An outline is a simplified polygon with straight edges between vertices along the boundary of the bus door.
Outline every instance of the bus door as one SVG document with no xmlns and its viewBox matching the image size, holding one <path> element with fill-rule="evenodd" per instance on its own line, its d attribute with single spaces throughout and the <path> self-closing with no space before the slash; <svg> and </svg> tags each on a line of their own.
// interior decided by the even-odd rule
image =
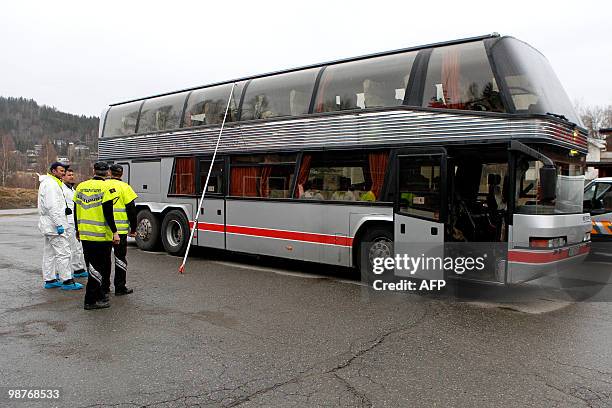
<svg viewBox="0 0 612 408">
<path fill-rule="evenodd" d="M 217 158 L 213 166 L 205 197 L 200 213 L 198 221 L 197 242 L 197 246 L 225 249 L 225 201 L 224 196 L 227 183 L 225 179 L 225 158 Z M 198 170 L 197 189 L 200 195 L 204 187 L 211 162 L 211 158 L 201 158 L 198 162 Z"/>
<path fill-rule="evenodd" d="M 117 164 L 121 165 L 123 169 L 122 181 L 128 184 L 130 184 L 130 164 L 127 162 L 118 162 Z"/>
<path fill-rule="evenodd" d="M 433 149 L 403 149 L 398 152 L 396 170 L 396 201 L 394 207 L 394 248 L 396 256 L 413 258 L 409 266 L 419 261 L 423 268 L 406 269 L 404 264 L 401 269 L 396 266 L 395 276 L 408 277 L 414 277 L 422 279 L 444 279 L 444 272 L 441 266 L 444 256 L 444 249 L 446 185 L 446 151 L 442 147 Z"/>
</svg>

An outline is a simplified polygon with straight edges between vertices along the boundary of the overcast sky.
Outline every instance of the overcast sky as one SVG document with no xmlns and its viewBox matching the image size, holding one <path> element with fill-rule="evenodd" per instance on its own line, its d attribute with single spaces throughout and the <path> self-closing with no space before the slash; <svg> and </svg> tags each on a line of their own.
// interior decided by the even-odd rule
<svg viewBox="0 0 612 408">
<path fill-rule="evenodd" d="M 113 1 L 20 1 L 4 2 L 0 14 L 0 96 L 23 96 L 70 113 L 98 116 L 104 107 L 111 103 L 256 74 L 370 53 L 496 32 L 517 37 L 537 48 L 548 58 L 571 99 L 587 105 L 612 104 L 612 2 L 606 1 L 418 1 L 298 1 Z"/>
</svg>

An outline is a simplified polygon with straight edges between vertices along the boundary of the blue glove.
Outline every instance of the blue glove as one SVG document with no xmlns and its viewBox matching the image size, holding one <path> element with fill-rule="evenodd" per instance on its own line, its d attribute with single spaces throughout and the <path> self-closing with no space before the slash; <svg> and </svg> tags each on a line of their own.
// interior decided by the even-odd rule
<svg viewBox="0 0 612 408">
<path fill-rule="evenodd" d="M 61 226 L 57 226 L 56 231 L 57 229 L 57 233 L 61 235 L 61 233 L 62 235 L 65 231 L 64 227 L 60 225 Z"/>
</svg>

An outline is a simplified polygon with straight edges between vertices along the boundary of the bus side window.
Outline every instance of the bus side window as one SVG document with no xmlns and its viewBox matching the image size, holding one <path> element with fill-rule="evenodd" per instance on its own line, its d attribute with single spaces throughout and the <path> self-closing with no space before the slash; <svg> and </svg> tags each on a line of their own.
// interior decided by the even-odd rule
<svg viewBox="0 0 612 408">
<path fill-rule="evenodd" d="M 504 108 L 501 99 L 499 89 L 493 75 L 483 43 L 475 42 L 434 48 L 429 62 L 422 103 L 423 107 L 484 111 L 503 112 Z"/>
<path fill-rule="evenodd" d="M 290 189 L 294 174 L 296 155 L 294 154 L 234 156 L 231 160 L 230 177 L 230 196 L 241 197 L 282 198 L 290 198 Z"/>
<path fill-rule="evenodd" d="M 196 191 L 195 178 L 196 174 L 196 162 L 195 157 L 188 157 L 184 158 L 175 158 L 174 166 L 169 193 L 171 194 L 184 195 L 194 195 Z"/>
<path fill-rule="evenodd" d="M 315 112 L 326 112 L 381 107 L 389 107 L 402 105 L 412 65 L 416 56 L 416 51 L 379 57 L 366 60 L 329 65 L 323 73 L 316 96 Z"/>
<path fill-rule="evenodd" d="M 189 127 L 220 124 L 223 120 L 227 106 L 232 84 L 225 84 L 196 90 L 189 94 L 186 105 L 183 121 L 183 127 Z M 237 120 L 237 113 L 244 82 L 239 82 L 234 89 L 226 121 L 232 122 Z"/>
<path fill-rule="evenodd" d="M 307 200 L 356 201 L 381 201 L 382 190 L 389 158 L 389 151 L 377 151 L 379 152 L 359 153 L 330 152 L 315 154 L 304 154 L 299 170 L 294 197 Z"/>
<path fill-rule="evenodd" d="M 295 116 L 307 114 L 309 109 L 310 101 L 319 67 L 306 70 L 259 78 L 252 80 L 246 90 L 244 100 L 241 109 L 241 120 L 265 119 L 282 116 Z"/>
<path fill-rule="evenodd" d="M 430 157 L 424 156 L 422 157 L 405 157 L 400 159 L 399 189 L 400 203 L 400 212 L 430 219 L 439 220 L 440 204 L 440 158 L 435 156 Z"/>
<path fill-rule="evenodd" d="M 206 194 L 224 194 L 224 160 L 216 160 L 212 168 L 210 178 L 206 190 Z M 206 178 L 210 169 L 211 161 L 210 159 L 201 159 L 199 165 L 199 189 L 198 194 L 201 194 L 206 184 Z"/>
</svg>

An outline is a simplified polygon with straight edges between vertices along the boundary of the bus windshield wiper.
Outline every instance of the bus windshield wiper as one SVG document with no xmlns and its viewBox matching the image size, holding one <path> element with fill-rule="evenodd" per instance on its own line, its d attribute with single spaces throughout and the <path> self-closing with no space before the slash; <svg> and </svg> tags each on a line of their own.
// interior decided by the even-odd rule
<svg viewBox="0 0 612 408">
<path fill-rule="evenodd" d="M 556 117 L 569 122 L 569 121 L 564 115 L 552 113 L 550 112 L 546 112 L 546 115 L 550 115 L 551 116 Z"/>
</svg>

